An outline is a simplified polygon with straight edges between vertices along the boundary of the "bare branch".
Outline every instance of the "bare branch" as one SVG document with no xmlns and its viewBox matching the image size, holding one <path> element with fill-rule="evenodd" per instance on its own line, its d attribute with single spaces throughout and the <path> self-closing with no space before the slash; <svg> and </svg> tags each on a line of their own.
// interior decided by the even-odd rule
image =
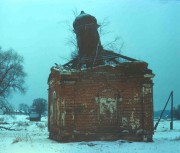
<svg viewBox="0 0 180 153">
<path fill-rule="evenodd" d="M 112 50 L 118 53 L 121 53 L 123 48 L 124 48 L 125 45 L 123 40 L 121 39 L 123 38 L 116 36 L 118 37 L 115 37 L 112 41 L 107 43 L 107 44 L 104 45 L 105 48 Z"/>
<path fill-rule="evenodd" d="M 0 109 L 3 110 L 4 113 L 9 113 L 13 111 L 13 108 L 11 104 L 9 103 L 8 102 L 5 98 L 0 97 Z"/>
<path fill-rule="evenodd" d="M 100 28 L 99 26 L 98 32 L 99 30 L 99 35 L 102 36 L 107 35 L 105 34 L 111 33 L 111 31 L 107 31 L 106 27 L 107 28 L 110 24 L 110 22 L 107 16 L 106 18 L 104 18 L 102 22 L 99 22 Z"/>
<path fill-rule="evenodd" d="M 7 127 L 0 126 L 1 131 L 3 129 L 11 131 L 17 131 L 14 129 L 12 129 L 12 126 L 7 128 Z"/>
<path fill-rule="evenodd" d="M 78 11 L 76 7 L 73 11 L 72 9 L 72 11 L 75 19 L 78 15 Z"/>
<path fill-rule="evenodd" d="M 22 65 L 23 61 L 23 57 L 19 55 L 14 51 L 11 49 L 7 51 L 4 51 L 0 50 L 0 86 L 0 97 L 7 97 L 13 89 L 15 91 L 17 90 L 24 94 L 25 91 L 25 87 L 23 86 L 24 84 L 24 79 L 26 75 L 26 73 L 25 73 Z"/>
<path fill-rule="evenodd" d="M 104 47 L 107 47 L 111 45 L 114 45 L 120 38 L 118 36 L 114 38 L 115 39 L 110 42 L 104 45 Z"/>
</svg>

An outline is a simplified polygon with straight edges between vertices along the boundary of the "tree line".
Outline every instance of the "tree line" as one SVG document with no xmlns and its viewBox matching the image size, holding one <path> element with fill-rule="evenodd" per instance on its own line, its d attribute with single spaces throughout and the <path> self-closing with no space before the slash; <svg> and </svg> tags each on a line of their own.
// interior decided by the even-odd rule
<svg viewBox="0 0 180 153">
<path fill-rule="evenodd" d="M 180 120 L 180 105 L 179 105 L 175 108 L 174 109 L 174 117 L 178 120 Z"/>
<path fill-rule="evenodd" d="M 14 92 L 19 92 L 23 94 L 25 94 L 26 90 L 25 83 L 25 79 L 27 75 L 25 71 L 24 70 L 24 65 L 23 67 L 24 60 L 22 56 L 12 49 L 7 50 L 3 50 L 0 46 L 0 110 L 7 113 L 8 114 L 12 112 L 13 111 L 13 107 L 11 105 L 7 100 L 10 95 Z M 28 113 L 30 111 L 34 111 L 40 114 L 43 114 L 47 109 L 47 102 L 45 99 L 41 98 L 34 99 L 32 106 L 28 106 L 28 105 L 23 103 L 19 105 L 19 108 L 22 112 L 22 110 L 26 113 Z"/>
<path fill-rule="evenodd" d="M 30 106 L 24 103 L 19 104 L 19 111 L 25 114 L 28 114 L 32 112 L 35 112 L 41 115 L 45 113 L 46 110 L 47 112 L 47 100 L 46 100 L 42 98 L 36 98 L 38 99 L 34 99 L 32 105 L 30 105 Z"/>
</svg>

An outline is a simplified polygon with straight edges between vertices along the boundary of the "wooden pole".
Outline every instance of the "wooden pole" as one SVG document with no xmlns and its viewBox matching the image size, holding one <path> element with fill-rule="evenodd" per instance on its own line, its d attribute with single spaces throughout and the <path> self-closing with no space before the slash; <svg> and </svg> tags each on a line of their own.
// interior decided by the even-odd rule
<svg viewBox="0 0 180 153">
<path fill-rule="evenodd" d="M 172 102 L 172 96 L 173 92 L 171 90 L 171 92 L 165 105 L 163 110 L 162 111 L 160 115 L 160 117 L 154 127 L 154 130 L 156 130 L 159 123 L 166 108 L 170 99 L 171 99 L 171 104 Z M 172 105 L 171 107 L 173 107 Z M 171 113 L 172 113 L 172 112 L 171 111 Z M 171 124 L 171 123 L 170 122 L 170 124 Z"/>
<path fill-rule="evenodd" d="M 173 117 L 174 115 L 173 108 L 174 110 L 173 105 L 173 90 L 171 93 L 171 119 L 170 126 L 170 130 L 173 130 Z"/>
</svg>

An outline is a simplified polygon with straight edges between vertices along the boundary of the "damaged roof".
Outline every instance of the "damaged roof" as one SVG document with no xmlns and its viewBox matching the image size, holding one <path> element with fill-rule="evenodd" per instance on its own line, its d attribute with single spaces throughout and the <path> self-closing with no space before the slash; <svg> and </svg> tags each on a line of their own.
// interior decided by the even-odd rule
<svg viewBox="0 0 180 153">
<path fill-rule="evenodd" d="M 109 50 L 104 50 L 104 49 L 99 52 L 98 52 L 96 56 L 78 56 L 73 59 L 67 63 L 62 66 L 69 68 L 74 68 L 76 69 L 78 67 L 82 67 L 80 66 L 87 64 L 88 62 L 91 66 L 92 67 L 99 65 L 108 65 L 108 63 L 115 64 L 119 64 L 123 62 L 131 62 L 138 61 L 138 60 L 131 58 L 127 56 L 125 56 L 121 54 L 119 54 Z"/>
</svg>

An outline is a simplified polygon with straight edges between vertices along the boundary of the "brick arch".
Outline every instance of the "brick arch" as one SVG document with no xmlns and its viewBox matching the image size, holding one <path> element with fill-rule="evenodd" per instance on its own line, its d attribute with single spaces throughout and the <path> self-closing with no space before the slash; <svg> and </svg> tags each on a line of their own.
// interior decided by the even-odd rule
<svg viewBox="0 0 180 153">
<path fill-rule="evenodd" d="M 119 90 L 111 86 L 106 86 L 102 87 L 97 90 L 97 95 L 96 93 L 97 97 L 105 95 L 104 96 L 113 96 L 119 98 L 121 97 L 120 92 Z M 108 95 L 107 94 L 108 92 Z"/>
</svg>

